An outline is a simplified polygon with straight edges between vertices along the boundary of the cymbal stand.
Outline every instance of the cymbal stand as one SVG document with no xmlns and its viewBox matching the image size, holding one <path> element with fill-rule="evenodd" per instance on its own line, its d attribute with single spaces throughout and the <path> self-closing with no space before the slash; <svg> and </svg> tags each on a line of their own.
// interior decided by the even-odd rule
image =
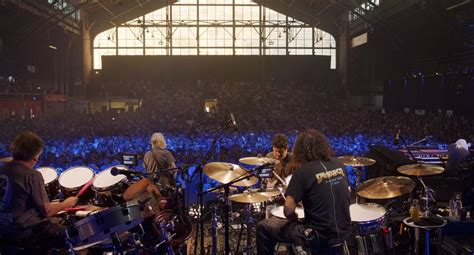
<svg viewBox="0 0 474 255">
<path fill-rule="evenodd" d="M 212 236 L 212 253 L 213 255 L 217 255 L 217 229 L 218 225 L 217 208 L 217 204 L 213 204 L 211 208 L 211 218 Z"/>
<path fill-rule="evenodd" d="M 427 186 L 423 181 L 421 177 L 417 177 L 417 178 L 423 186 L 424 193 L 422 197 L 421 195 L 421 200 L 425 201 L 424 202 L 425 211 L 425 215 L 426 217 L 430 217 L 432 214 L 430 210 L 429 203 L 429 202 L 433 202 L 435 203 L 436 201 L 434 197 L 434 190 Z"/>
<path fill-rule="evenodd" d="M 229 255 L 230 253 L 230 239 L 229 234 L 230 216 L 229 218 L 230 207 L 229 190 L 232 185 L 238 182 L 254 176 L 260 171 L 266 167 L 273 164 L 271 163 L 266 163 L 251 170 L 245 173 L 231 181 L 230 182 L 215 186 L 215 187 L 199 194 L 200 197 L 211 192 L 217 190 L 224 188 L 224 201 L 223 220 L 225 231 L 225 235 L 224 237 L 225 241 L 224 250 L 224 254 Z"/>
<path fill-rule="evenodd" d="M 233 120 L 228 119 L 225 124 L 218 133 L 217 133 L 212 142 L 211 145 L 201 161 L 197 166 L 195 171 L 191 177 L 191 180 L 198 171 L 199 175 L 198 191 L 199 201 L 199 207 L 201 211 L 199 214 L 200 216 L 199 220 L 196 222 L 197 226 L 196 231 L 196 235 L 194 247 L 194 254 L 198 253 L 197 252 L 197 238 L 199 235 L 200 254 L 203 255 L 205 254 L 204 243 L 204 220 L 202 211 L 204 207 L 203 195 L 208 194 L 203 192 L 204 181 L 203 172 L 203 167 L 211 158 L 214 151 L 216 147 L 217 142 L 221 137 L 224 132 L 231 126 Z M 228 196 L 229 189 L 227 186 L 226 196 Z"/>
<path fill-rule="evenodd" d="M 253 204 L 249 203 L 246 207 L 246 220 L 247 230 L 246 253 L 248 255 L 253 255 L 252 235 L 252 231 L 254 220 L 252 216 L 253 208 Z"/>
<path fill-rule="evenodd" d="M 434 195 L 434 191 L 430 188 L 423 182 L 422 178 L 418 176 L 417 179 L 419 180 L 423 187 L 424 194 L 425 195 L 420 198 L 425 201 L 425 212 L 426 216 L 431 216 L 431 213 L 429 209 L 429 202 L 431 201 L 435 202 Z M 410 155 L 413 161 L 417 162 L 416 163 L 421 165 L 422 163 L 417 160 L 413 154 L 411 150 L 407 144 L 403 136 L 399 135 L 400 139 Z"/>
</svg>

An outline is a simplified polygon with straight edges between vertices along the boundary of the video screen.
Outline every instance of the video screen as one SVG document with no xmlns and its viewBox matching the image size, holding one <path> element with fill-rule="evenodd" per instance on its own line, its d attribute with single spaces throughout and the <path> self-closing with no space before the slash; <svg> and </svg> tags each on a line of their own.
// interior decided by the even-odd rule
<svg viewBox="0 0 474 255">
<path fill-rule="evenodd" d="M 122 154 L 122 164 L 126 166 L 137 166 L 138 160 L 138 155 L 136 154 Z"/>
</svg>

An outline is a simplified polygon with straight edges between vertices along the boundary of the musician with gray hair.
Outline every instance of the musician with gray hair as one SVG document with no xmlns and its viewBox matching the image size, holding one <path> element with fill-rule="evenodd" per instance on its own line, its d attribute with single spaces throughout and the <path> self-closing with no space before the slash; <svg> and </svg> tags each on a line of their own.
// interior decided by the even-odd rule
<svg viewBox="0 0 474 255">
<path fill-rule="evenodd" d="M 154 133 L 151 137 L 150 141 L 153 148 L 144 155 L 144 162 L 145 168 L 147 173 L 154 173 L 159 171 L 163 169 L 174 168 L 176 167 L 175 162 L 176 161 L 171 152 L 166 149 L 167 147 L 166 139 L 162 133 Z M 158 179 L 160 184 L 163 186 L 169 186 L 176 187 L 175 172 L 172 173 L 168 172 L 164 173 L 156 174 L 154 177 Z"/>
<path fill-rule="evenodd" d="M 446 167 L 446 174 L 450 176 L 457 176 L 461 172 L 463 167 L 470 163 L 471 158 L 471 154 L 469 150 L 470 144 L 464 139 L 458 139 L 456 142 L 448 145 L 448 159 Z"/>
</svg>

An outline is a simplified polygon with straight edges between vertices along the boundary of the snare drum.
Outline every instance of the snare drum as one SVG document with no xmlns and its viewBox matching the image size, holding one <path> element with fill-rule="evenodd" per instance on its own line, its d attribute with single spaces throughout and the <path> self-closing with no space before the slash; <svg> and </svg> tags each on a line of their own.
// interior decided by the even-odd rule
<svg viewBox="0 0 474 255">
<path fill-rule="evenodd" d="M 283 219 L 287 219 L 286 218 L 284 214 L 284 206 L 277 206 L 277 207 L 271 210 L 271 214 L 275 217 Z M 304 209 L 302 208 L 297 207 L 295 210 L 298 216 L 298 219 L 304 219 L 305 217 Z"/>
<path fill-rule="evenodd" d="M 110 167 L 96 175 L 92 184 L 92 188 L 96 193 L 94 204 L 98 206 L 107 207 L 119 204 L 123 202 L 123 200 L 121 196 L 128 187 L 127 182 L 128 180 L 126 176 L 122 174 L 116 175 L 115 176 L 111 174 L 112 167 Z M 113 166 L 120 170 L 128 170 L 127 166 Z"/>
<path fill-rule="evenodd" d="M 43 178 L 46 191 L 50 200 L 56 199 L 57 195 L 59 194 L 59 190 L 58 175 L 55 169 L 51 167 L 39 167 L 41 168 L 37 168 L 37 169 L 41 174 Z"/>
<path fill-rule="evenodd" d="M 359 234 L 364 235 L 376 232 L 380 230 L 384 227 L 386 221 L 386 217 L 387 213 L 384 207 L 380 205 L 372 203 L 368 203 L 364 204 L 354 204 L 350 205 L 350 212 L 351 220 L 354 224 L 356 229 Z"/>
<path fill-rule="evenodd" d="M 90 168 L 82 166 L 72 167 L 68 169 L 61 174 L 59 178 L 59 184 L 64 194 L 65 198 L 76 195 L 82 187 L 94 178 L 94 171 Z M 81 200 L 87 200 L 93 197 L 93 192 L 91 188 L 88 188 L 86 192 L 81 196 Z"/>
</svg>

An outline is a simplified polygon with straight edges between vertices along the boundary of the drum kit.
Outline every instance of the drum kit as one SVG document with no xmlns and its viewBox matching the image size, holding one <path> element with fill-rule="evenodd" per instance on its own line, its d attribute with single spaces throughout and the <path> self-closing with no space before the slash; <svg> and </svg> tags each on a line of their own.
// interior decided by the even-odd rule
<svg viewBox="0 0 474 255">
<path fill-rule="evenodd" d="M 186 241 L 190 238 L 193 227 L 190 219 L 185 213 L 183 208 L 176 205 L 183 203 L 177 200 L 178 196 L 158 198 L 147 194 L 129 201 L 124 201 L 121 194 L 133 185 L 133 180 L 122 174 L 111 174 L 113 168 L 127 171 L 128 167 L 120 165 L 108 168 L 96 174 L 90 168 L 81 166 L 71 167 L 59 175 L 53 167 L 41 167 L 37 169 L 42 175 L 47 193 L 52 201 L 72 196 L 80 196 L 79 206 L 67 209 L 58 215 L 66 218 L 69 225 L 67 233 L 70 250 L 96 249 L 118 251 L 142 250 L 149 253 L 170 254 L 183 247 Z M 211 223 L 213 238 L 213 253 L 217 253 L 217 223 L 220 218 L 227 229 L 230 224 L 230 207 L 238 208 L 242 224 L 241 232 L 246 229 L 246 245 L 243 250 L 248 254 L 254 254 L 252 230 L 258 217 L 263 218 L 275 217 L 284 219 L 283 207 L 284 191 L 291 180 L 291 175 L 282 179 L 275 171 L 271 174 L 280 180 L 283 186 L 267 187 L 264 180 L 270 177 L 262 175 L 264 169 L 269 168 L 280 162 L 276 159 L 257 157 L 247 157 L 239 160 L 239 164 L 220 162 L 205 163 L 203 173 L 221 185 L 205 192 L 217 192 L 222 195 L 212 210 Z M 376 202 L 393 201 L 413 192 L 417 183 L 410 178 L 403 176 L 385 176 L 365 181 L 356 187 L 356 196 L 370 201 L 366 203 L 355 202 L 349 209 L 356 236 L 357 249 L 364 254 L 382 249 L 380 245 L 374 245 L 373 234 L 382 233 L 386 239 L 387 228 L 390 224 L 391 206 Z M 423 182 L 421 177 L 443 173 L 444 169 L 436 165 L 415 164 L 398 167 L 398 172 L 404 175 L 416 178 L 422 183 L 425 192 L 426 212 L 429 212 L 428 202 L 433 200 L 432 191 Z M 364 157 L 345 156 L 339 158 L 346 166 L 363 167 L 376 163 L 373 159 Z M 304 220 L 304 209 L 298 207 L 296 211 L 300 220 Z M 219 214 L 217 207 L 223 207 L 225 214 Z M 226 229 L 227 243 L 229 233 Z M 367 247 L 367 243 L 372 243 L 371 247 Z M 260 184 L 261 188 L 254 188 Z"/>
<path fill-rule="evenodd" d="M 172 190 L 169 197 L 156 197 L 146 193 L 130 201 L 125 201 L 121 195 L 130 187 L 134 186 L 134 180 L 122 174 L 113 174 L 112 169 L 128 170 L 127 166 L 119 165 L 103 170 L 97 174 L 90 168 L 82 166 L 72 167 L 66 170 L 59 175 L 53 167 L 41 167 L 37 169 L 42 175 L 47 193 L 52 202 L 76 195 L 79 199 L 77 207 L 67 208 L 56 216 L 63 218 L 68 226 L 66 231 L 67 241 L 71 253 L 87 249 L 102 251 L 125 252 L 135 251 L 160 254 L 172 254 L 184 246 L 185 242 L 191 236 L 192 226 L 190 219 L 176 205 L 180 196 L 174 193 L 182 192 L 182 189 L 166 187 L 167 191 Z"/>
<path fill-rule="evenodd" d="M 430 209 L 427 202 L 434 201 L 433 190 L 426 186 L 421 178 L 423 176 L 430 176 L 440 174 L 444 171 L 444 168 L 436 165 L 420 164 L 411 164 L 398 167 L 397 171 L 404 176 L 385 176 L 368 180 L 356 186 L 356 203 L 350 205 L 350 213 L 353 226 L 354 239 L 358 254 L 376 254 L 383 251 L 393 249 L 392 219 L 401 208 L 404 215 L 408 215 L 408 208 L 404 205 L 410 202 L 417 184 L 413 179 L 418 180 L 422 185 L 424 191 L 420 199 L 426 201 L 424 213 L 426 217 L 430 216 Z M 375 160 L 363 157 L 344 156 L 340 158 L 343 163 L 348 166 L 363 167 L 373 165 Z M 374 203 L 359 203 L 358 198 L 360 197 L 367 200 L 374 201 Z M 399 209 L 394 206 L 397 202 L 401 202 L 403 206 Z M 384 207 L 382 204 L 387 201 Z"/>
<path fill-rule="evenodd" d="M 444 169 L 436 165 L 414 164 L 399 167 L 397 172 L 407 176 L 386 176 L 368 180 L 356 186 L 356 196 L 369 201 L 365 203 L 359 203 L 357 198 L 355 203 L 350 205 L 349 209 L 353 228 L 353 240 L 359 254 L 374 254 L 393 248 L 392 222 L 391 218 L 399 208 L 394 208 L 395 202 L 402 201 L 411 196 L 417 184 L 412 178 L 420 180 L 425 191 L 431 190 L 422 182 L 421 177 L 434 175 L 442 173 Z M 249 158 L 240 159 L 241 166 L 228 163 L 210 163 L 205 166 L 204 173 L 213 179 L 224 184 L 241 177 L 248 176 L 243 181 L 239 181 L 233 186 L 245 187 L 245 191 L 230 195 L 228 199 L 230 203 L 242 204 L 246 206 L 239 212 L 244 218 L 247 231 L 247 244 L 244 250 L 245 254 L 254 254 L 254 249 L 251 236 L 255 221 L 252 217 L 252 207 L 258 205 L 263 208 L 260 212 L 266 211 L 270 213 L 256 217 L 273 217 L 285 219 L 282 205 L 278 203 L 277 197 L 284 194 L 284 190 L 291 180 L 291 175 L 284 178 L 275 175 L 278 179 L 282 179 L 283 187 L 266 188 L 263 184 L 260 189 L 251 188 L 258 183 L 262 184 L 262 178 L 258 178 L 249 173 L 250 166 L 259 166 L 273 162 L 268 158 Z M 366 157 L 354 156 L 344 156 L 340 158 L 344 165 L 354 167 L 357 172 L 359 168 L 376 164 L 375 160 Z M 295 209 L 300 220 L 304 221 L 304 209 L 299 207 Z M 218 215 L 213 214 L 212 219 L 213 223 L 217 220 Z M 425 201 L 429 200 L 425 192 Z M 213 235 L 218 231 L 212 230 Z M 404 213 L 408 214 L 408 208 Z M 426 208 L 426 214 L 430 209 Z"/>
</svg>

